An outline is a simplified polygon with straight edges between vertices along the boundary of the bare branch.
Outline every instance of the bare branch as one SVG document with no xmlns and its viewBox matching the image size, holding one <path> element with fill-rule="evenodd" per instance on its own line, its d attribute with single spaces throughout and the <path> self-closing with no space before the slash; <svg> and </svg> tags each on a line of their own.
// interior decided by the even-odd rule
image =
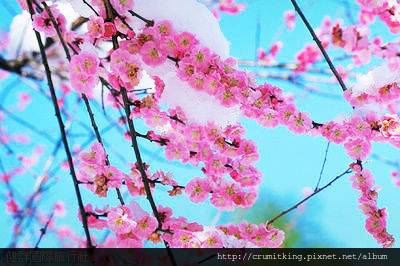
<svg viewBox="0 0 400 266">
<path fill-rule="evenodd" d="M 290 212 L 295 209 L 303 203 L 305 202 L 316 195 L 317 194 L 325 189 L 336 181 L 341 177 L 347 174 L 352 172 L 350 168 L 349 167 L 346 171 L 341 174 L 337 176 L 327 184 L 321 188 L 316 190 L 311 194 L 293 206 L 286 210 L 281 212 L 281 213 L 270 220 L 268 221 L 267 225 L 269 225 L 273 223 L 280 218 Z"/>
<path fill-rule="evenodd" d="M 324 158 L 320 173 L 318 180 L 318 181 L 314 190 L 314 192 L 317 191 L 322 177 L 322 175 L 324 171 L 327 158 L 327 155 L 329 150 L 330 142 L 328 142 L 325 152 Z"/>
</svg>

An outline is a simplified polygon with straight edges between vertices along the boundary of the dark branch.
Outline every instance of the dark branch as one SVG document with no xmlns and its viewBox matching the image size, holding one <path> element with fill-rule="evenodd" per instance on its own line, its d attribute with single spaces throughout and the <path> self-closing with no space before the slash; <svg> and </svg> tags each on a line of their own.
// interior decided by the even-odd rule
<svg viewBox="0 0 400 266">
<path fill-rule="evenodd" d="M 291 0 L 292 3 L 296 11 L 300 16 L 317 45 L 321 51 L 331 70 L 335 76 L 339 83 L 343 91 L 346 91 L 347 89 L 342 79 L 334 66 L 325 50 L 316 34 L 315 33 L 308 21 L 297 4 L 295 0 Z"/>
<path fill-rule="evenodd" d="M 349 167 L 346 171 L 341 174 L 337 176 L 327 184 L 321 188 L 319 189 L 318 189 L 308 196 L 290 208 L 284 211 L 283 211 L 278 215 L 273 218 L 269 221 L 268 221 L 267 225 L 269 225 L 273 223 L 280 218 L 290 212 L 295 209 L 303 203 L 305 202 L 316 195 L 317 194 L 325 189 L 340 178 L 341 177 L 347 174 L 352 172 L 350 168 Z"/>
<path fill-rule="evenodd" d="M 74 167 L 73 161 L 68 142 L 66 135 L 65 128 L 61 115 L 54 86 L 52 80 L 50 67 L 49 67 L 45 50 L 40 34 L 35 30 L 34 30 L 39 47 L 42 60 L 45 70 L 49 88 L 51 95 L 52 99 L 62 138 L 69 165 L 70 171 L 73 181 L 80 211 L 82 217 L 83 225 L 87 241 L 88 248 L 93 248 L 92 242 L 91 240 L 87 222 L 87 218 L 85 212 L 83 203 Z M 35 12 L 32 6 L 31 0 L 27 0 L 27 2 L 31 16 L 33 16 Z"/>
<path fill-rule="evenodd" d="M 320 173 L 318 180 L 318 181 L 314 190 L 314 192 L 317 191 L 322 177 L 322 175 L 324 171 L 327 158 L 327 155 L 329 150 L 330 142 L 328 142 L 325 152 L 324 158 Z"/>
</svg>

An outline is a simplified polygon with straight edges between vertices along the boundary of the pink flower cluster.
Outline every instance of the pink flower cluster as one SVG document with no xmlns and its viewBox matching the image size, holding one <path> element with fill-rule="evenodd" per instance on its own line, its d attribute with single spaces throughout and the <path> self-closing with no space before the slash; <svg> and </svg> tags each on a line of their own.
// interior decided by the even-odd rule
<svg viewBox="0 0 400 266">
<path fill-rule="evenodd" d="M 294 29 L 296 21 L 296 14 L 294 10 L 289 10 L 285 12 L 284 13 L 284 21 L 287 28 L 291 31 Z"/>
<path fill-rule="evenodd" d="M 170 208 L 163 208 L 161 212 L 165 218 L 163 222 L 163 228 L 173 232 L 173 234 L 164 233 L 162 237 L 165 240 L 173 247 L 180 248 L 223 248 L 229 247 L 233 248 L 254 247 L 267 247 L 272 248 L 281 246 L 284 238 L 284 232 L 280 230 L 271 227 L 264 224 L 257 225 L 244 222 L 238 225 L 231 224 L 214 227 L 208 227 L 206 228 L 196 223 L 188 223 L 184 217 L 174 218 L 171 217 L 172 211 Z"/>
<path fill-rule="evenodd" d="M 265 84 L 257 87 L 246 73 L 235 69 L 235 61 L 230 58 L 224 61 L 207 49 L 201 46 L 192 34 L 186 33 L 175 33 L 172 26 L 169 22 L 158 22 L 154 27 L 146 27 L 141 34 L 137 35 L 134 39 L 121 42 L 121 47 L 112 54 L 111 67 L 129 57 L 128 53 L 133 55 L 137 53 L 141 54 L 146 64 L 156 66 L 165 61 L 167 55 L 174 57 L 177 62 L 177 75 L 195 89 L 204 91 L 220 100 L 221 104 L 228 106 L 239 104 L 244 115 L 257 120 L 262 125 L 269 127 L 274 127 L 280 124 L 286 125 L 294 133 L 305 134 L 303 133 L 321 134 L 336 143 L 346 142 L 345 147 L 351 157 L 357 159 L 363 159 L 370 153 L 371 147 L 370 140 L 382 140 L 378 118 L 370 116 L 367 120 L 358 118 L 351 122 L 340 123 L 330 122 L 322 126 L 313 123 L 308 114 L 299 112 L 292 102 L 291 98 L 284 96 L 281 89 Z M 155 106 L 151 98 L 147 97 L 146 102 L 141 104 L 151 108 L 136 108 L 135 112 L 141 112 L 149 126 L 157 128 L 165 125 L 175 114 L 160 113 L 160 108 Z M 168 159 L 181 159 L 190 161 L 196 158 L 198 153 L 191 153 L 178 146 L 173 148 L 173 138 L 167 146 L 166 152 Z M 329 45 L 330 21 L 327 17 L 318 31 L 324 46 Z M 153 48 L 152 52 L 142 52 L 149 42 Z M 146 63 L 145 56 L 151 54 L 155 56 L 150 58 Z M 113 60 L 115 54 L 126 54 Z M 392 138 L 388 137 L 386 139 L 398 145 Z M 184 121 L 184 114 L 178 116 Z M 114 87 L 119 87 L 120 83 L 115 83 Z M 139 65 L 136 73 L 141 71 Z M 186 134 L 181 134 L 189 140 Z M 194 160 L 195 165 L 200 161 Z M 187 155 L 189 159 L 182 159 Z M 372 130 L 374 134 L 368 135 Z M 361 138 L 357 133 L 361 132 Z M 119 78 L 122 73 L 118 72 Z"/>
<path fill-rule="evenodd" d="M 102 39 L 106 40 L 111 38 L 112 36 L 116 34 L 116 26 L 111 22 L 104 22 L 103 18 L 99 16 L 91 16 L 89 19 L 87 26 L 88 27 L 88 31 L 86 32 L 86 36 L 88 36 L 91 43 L 95 42 L 95 40 L 99 38 Z"/>
<path fill-rule="evenodd" d="M 113 7 L 118 13 L 122 15 L 126 13 L 127 11 L 132 9 L 134 6 L 134 0 L 110 0 L 110 2 Z"/>
<path fill-rule="evenodd" d="M 80 156 L 79 172 L 78 177 L 79 181 L 83 182 L 88 184 L 88 188 L 94 192 L 100 197 L 107 197 L 107 193 L 109 188 L 117 188 L 121 187 L 123 178 L 125 178 L 125 174 L 124 174 L 119 170 L 116 167 L 108 165 L 106 155 L 102 146 L 100 143 L 95 142 L 92 145 L 89 152 L 83 152 Z"/>
<path fill-rule="evenodd" d="M 400 33 L 400 4 L 395 0 L 357 0 L 357 1 L 361 8 L 360 15 L 360 21 L 366 24 L 373 22 L 373 17 L 378 16 L 388 27 L 390 31 L 394 34 Z"/>
<path fill-rule="evenodd" d="M 224 12 L 232 14 L 237 14 L 243 11 L 246 7 L 246 5 L 242 3 L 236 3 L 235 0 L 219 0 L 218 6 L 218 10 L 222 12 Z"/>
<path fill-rule="evenodd" d="M 253 244 L 257 247 L 277 248 L 281 246 L 283 242 L 284 238 L 284 232 L 278 229 L 273 228 L 269 225 L 263 224 L 258 225 L 254 224 L 250 224 L 244 221 L 238 225 L 231 224 L 218 226 L 218 229 L 222 231 L 225 235 L 232 236 L 238 240 L 244 240 Z"/>
<path fill-rule="evenodd" d="M 99 61 L 98 56 L 90 52 L 85 51 L 81 51 L 78 55 L 74 55 L 69 63 L 68 68 L 70 75 L 70 79 L 72 88 L 78 92 L 86 94 L 89 97 L 93 95 L 93 91 L 94 87 L 98 84 L 99 80 Z"/>
<path fill-rule="evenodd" d="M 359 201 L 360 205 L 359 207 L 362 211 L 367 217 L 365 226 L 367 231 L 384 247 L 390 247 L 394 245 L 394 240 L 393 236 L 387 233 L 386 228 L 387 222 L 386 224 L 387 215 L 388 215 L 385 208 L 379 209 L 377 205 L 378 194 L 374 188 L 373 188 L 375 181 L 371 173 L 368 169 L 362 169 L 362 166 L 359 164 L 352 164 L 351 167 L 356 174 L 350 178 L 353 184 L 353 188 L 360 191 L 360 196 Z"/>
<path fill-rule="evenodd" d="M 109 76 L 110 81 L 114 88 L 124 87 L 130 90 L 137 84 L 141 76 L 141 66 L 135 57 L 138 53 L 146 65 L 157 66 L 166 61 L 168 56 L 173 57 L 177 62 L 177 75 L 195 89 L 204 91 L 220 100 L 221 104 L 228 106 L 239 104 L 244 115 L 257 120 L 262 125 L 269 127 L 275 127 L 280 124 L 286 125 L 292 132 L 302 134 L 306 133 L 321 134 L 336 143 L 341 143 L 350 138 L 354 138 L 359 130 L 352 128 L 346 128 L 354 124 L 341 125 L 332 121 L 326 125 L 322 131 L 320 126 L 312 130 L 313 123 L 308 114 L 299 112 L 294 105 L 291 98 L 284 96 L 281 89 L 267 84 L 256 86 L 247 73 L 235 69 L 235 61 L 231 58 L 223 61 L 209 50 L 201 46 L 194 36 L 188 33 L 175 33 L 172 25 L 169 21 L 156 22 L 155 27 L 147 27 L 132 39 L 121 42 L 120 48 L 111 54 L 110 68 L 112 72 Z M 157 102 L 146 96 L 146 103 L 141 104 L 152 108 L 136 108 L 134 112 L 145 111 L 141 116 L 147 117 L 146 122 L 150 127 L 162 127 L 171 115 L 165 114 L 160 114 L 160 108 L 152 106 Z M 370 141 L 374 138 L 364 139 L 347 143 L 346 148 L 353 158 L 364 158 L 370 151 Z M 326 18 L 317 32 L 325 48 L 329 44 L 330 28 L 330 19 Z M 319 52 L 312 53 L 311 45 L 303 55 L 298 56 L 301 62 L 300 66 L 305 66 L 315 61 Z M 173 158 L 172 149 L 166 148 L 168 158 Z M 327 133 L 334 123 L 333 135 Z M 134 94 L 130 94 L 131 100 L 137 98 Z M 371 126 L 366 126 L 364 131 L 368 132 Z M 189 154 L 178 150 L 176 152 L 183 154 Z M 273 52 L 277 52 L 278 44 Z M 380 123 L 375 118 L 373 122 Z M 375 131 L 379 133 L 379 126 Z M 389 141 L 393 139 L 388 137 Z"/>
<path fill-rule="evenodd" d="M 389 67 L 394 71 L 398 71 L 400 68 L 400 58 L 398 55 L 400 48 L 400 44 L 395 41 L 382 44 L 382 39 L 379 37 L 374 38 L 371 42 L 369 39 L 369 29 L 364 25 L 351 25 L 347 27 L 341 26 L 341 22 L 337 22 L 332 28 L 331 33 L 331 39 L 333 46 L 345 48 L 343 49 L 351 55 L 353 60 L 356 65 L 360 65 L 369 63 L 371 59 L 371 54 L 379 58 L 387 60 Z"/>
<path fill-rule="evenodd" d="M 49 15 L 46 10 L 42 10 L 42 12 L 40 13 L 36 13 L 33 17 L 33 25 L 34 29 L 40 32 L 44 32 L 48 37 L 53 37 L 57 36 L 57 32 L 55 28 Z M 66 32 L 66 20 L 64 16 L 60 13 L 56 7 L 56 5 L 51 5 L 49 7 L 53 15 L 62 34 Z"/>
<path fill-rule="evenodd" d="M 380 125 L 382 134 L 386 137 L 397 140 L 400 140 L 400 116 L 398 115 L 384 115 L 382 119 Z"/>
<path fill-rule="evenodd" d="M 258 160 L 259 156 L 254 142 L 243 139 L 244 128 L 240 126 L 229 126 L 224 129 L 212 123 L 203 126 L 187 121 L 180 110 L 171 110 L 167 113 L 160 110 L 158 105 L 149 105 L 149 100 L 146 100 L 147 106 L 143 104 L 135 108 L 135 116 L 144 118 L 146 124 L 155 128 L 171 124 L 174 130 L 169 130 L 159 136 L 152 132 L 150 139 L 154 141 L 163 140 L 165 147 L 165 155 L 168 160 L 180 160 L 184 163 L 190 163 L 196 166 L 200 163 L 204 165 L 202 169 L 207 178 L 194 178 L 185 186 L 185 192 L 193 202 L 201 202 L 206 200 L 212 192 L 210 202 L 218 208 L 224 210 L 233 210 L 234 206 L 245 208 L 253 205 L 258 195 L 257 189 L 261 181 L 262 174 L 252 165 Z M 171 182 L 171 186 L 177 185 Z M 225 177 L 230 177 L 228 181 Z M 151 97 L 147 96 L 144 100 Z"/>
<path fill-rule="evenodd" d="M 313 43 L 308 43 L 296 56 L 298 66 L 294 71 L 295 74 L 305 72 L 309 66 L 321 59 L 321 53 L 318 47 Z M 320 28 L 316 29 L 315 32 L 325 50 L 329 45 L 330 29 L 331 25 L 331 21 L 329 17 L 325 17 L 322 22 Z"/>
<path fill-rule="evenodd" d="M 156 240 L 160 238 L 156 232 L 158 225 L 156 218 L 143 210 L 137 202 L 131 201 L 129 205 L 130 206 L 122 205 L 112 208 L 94 209 L 91 204 L 86 205 L 85 208 L 89 228 L 95 228 L 101 230 L 107 228 L 114 233 L 115 233 L 117 241 L 112 245 L 122 248 L 126 247 L 133 248 L 143 248 L 143 240 L 155 240 L 153 234 L 157 234 Z M 77 217 L 81 220 L 80 212 Z"/>
<path fill-rule="evenodd" d="M 375 112 L 368 112 L 365 118 L 357 115 L 352 117 L 351 119 L 344 120 L 340 123 L 336 122 L 328 122 L 318 129 L 324 137 L 329 141 L 338 144 L 344 143 L 344 147 L 350 157 L 355 160 L 364 160 L 371 152 L 371 141 L 383 142 L 386 141 L 399 148 L 400 143 L 398 138 L 394 136 L 396 129 L 396 122 L 398 118 L 390 118 L 395 120 L 388 120 L 387 116 L 379 117 Z M 384 127 L 385 124 L 387 128 Z"/>
<path fill-rule="evenodd" d="M 372 103 L 389 104 L 388 107 L 394 111 L 397 110 L 397 106 L 393 106 L 394 109 L 391 108 L 390 104 L 399 99 L 400 95 L 400 88 L 396 82 L 389 84 L 384 86 L 377 89 L 377 93 L 376 95 L 365 92 L 359 95 L 354 95 L 352 88 L 348 89 L 344 94 L 344 97 L 352 106 L 357 107 Z"/>
<path fill-rule="evenodd" d="M 257 51 L 257 59 L 268 65 L 272 65 L 276 63 L 275 60 L 275 59 L 283 44 L 281 43 L 283 42 L 278 41 L 273 44 L 269 50 L 268 53 L 260 47 Z"/>
</svg>

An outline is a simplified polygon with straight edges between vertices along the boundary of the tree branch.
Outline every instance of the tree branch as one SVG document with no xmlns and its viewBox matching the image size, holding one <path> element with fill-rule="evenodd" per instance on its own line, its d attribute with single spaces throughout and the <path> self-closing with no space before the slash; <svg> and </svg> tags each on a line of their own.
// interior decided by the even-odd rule
<svg viewBox="0 0 400 266">
<path fill-rule="evenodd" d="M 293 206 L 286 210 L 281 212 L 281 213 L 273 218 L 269 221 L 268 221 L 267 225 L 269 225 L 273 223 L 280 218 L 290 212 L 295 209 L 303 203 L 305 202 L 316 195 L 317 194 L 325 189 L 340 178 L 341 177 L 347 174 L 352 172 L 350 168 L 349 167 L 346 171 L 341 174 L 337 176 L 327 184 L 321 188 L 316 190 L 311 194 Z"/>
<path fill-rule="evenodd" d="M 58 36 L 65 52 L 67 60 L 71 62 L 71 56 L 67 46 L 65 42 L 59 27 L 50 9 L 46 3 L 42 1 L 42 3 L 47 12 L 48 13 L 53 25 L 55 28 Z M 105 148 L 97 125 L 95 121 L 94 115 L 87 97 L 84 93 L 82 93 L 82 97 L 84 101 L 86 108 L 90 118 L 92 127 L 95 133 L 97 140 L 102 146 L 105 151 Z M 122 205 L 126 205 L 125 204 L 120 191 L 119 188 L 116 188 L 117 194 L 119 200 Z M 108 155 L 106 152 L 106 164 L 108 165 L 110 164 L 109 162 Z"/>
<path fill-rule="evenodd" d="M 335 76 L 339 83 L 343 91 L 346 91 L 347 89 L 342 79 L 334 66 L 325 50 L 320 41 L 306 18 L 297 4 L 295 0 L 291 0 L 292 3 L 296 11 L 300 16 L 302 20 L 306 26 L 323 55 L 331 70 Z"/>
<path fill-rule="evenodd" d="M 52 80 L 50 67 L 49 67 L 45 50 L 40 34 L 35 30 L 34 30 L 39 47 L 41 56 L 45 70 L 49 88 L 51 95 L 52 99 L 62 138 L 69 165 L 70 171 L 72 177 L 77 198 L 84 229 L 87 241 L 88 248 L 94 248 L 91 240 L 87 222 L 87 218 L 85 212 L 83 203 L 78 183 L 70 150 L 68 142 L 66 135 L 63 121 L 61 116 L 60 109 L 58 104 L 54 86 Z M 35 12 L 33 8 L 31 0 L 27 0 L 29 11 L 32 17 Z"/>
<path fill-rule="evenodd" d="M 50 223 L 54 215 L 54 209 L 51 214 L 44 227 L 41 230 L 40 229 L 41 233 L 37 242 L 36 241 L 35 249 L 37 249 L 38 248 L 41 241 L 47 230 L 48 226 Z"/>
<path fill-rule="evenodd" d="M 314 192 L 317 191 L 322 177 L 322 175 L 324 171 L 327 158 L 328 150 L 329 152 L 330 142 L 328 142 L 325 152 L 324 158 L 320 173 L 318 180 L 318 181 L 314 190 Z"/>
<path fill-rule="evenodd" d="M 158 228 L 162 230 L 162 222 L 161 217 L 158 211 L 151 192 L 147 176 L 143 166 L 143 163 L 139 149 L 136 137 L 137 136 L 132 119 L 129 117 L 131 116 L 130 107 L 128 96 L 125 88 L 121 87 L 121 93 L 123 98 L 124 108 L 129 128 L 131 139 L 132 144 L 137 162 L 138 168 L 141 175 L 145 190 L 147 199 L 151 206 L 153 213 L 156 218 L 158 222 Z M 173 265 L 177 265 L 174 257 L 170 249 L 168 244 L 164 241 L 165 247 L 166 245 L 167 252 Z"/>
</svg>

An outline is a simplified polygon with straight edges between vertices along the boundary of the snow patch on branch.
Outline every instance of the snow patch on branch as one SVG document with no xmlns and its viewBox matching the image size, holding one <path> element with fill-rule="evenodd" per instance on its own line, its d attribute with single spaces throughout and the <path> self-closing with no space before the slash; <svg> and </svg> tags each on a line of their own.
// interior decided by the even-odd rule
<svg viewBox="0 0 400 266">
<path fill-rule="evenodd" d="M 377 96 L 379 93 L 379 89 L 387 85 L 400 81 L 400 73 L 395 71 L 390 70 L 389 66 L 385 63 L 370 71 L 364 75 L 358 75 L 356 82 L 352 88 L 352 95 L 356 97 L 361 95 L 361 94 L 365 93 L 369 95 Z"/>
<path fill-rule="evenodd" d="M 239 122 L 240 108 L 238 105 L 233 107 L 228 108 L 221 105 L 218 100 L 202 91 L 197 91 L 189 87 L 187 83 L 177 78 L 175 73 L 171 73 L 163 77 L 166 86 L 161 99 L 161 103 L 166 104 L 170 107 L 174 108 L 177 106 L 181 107 L 190 121 L 205 125 L 208 121 L 212 121 L 221 126 L 224 127 L 230 124 L 235 124 Z"/>
</svg>

